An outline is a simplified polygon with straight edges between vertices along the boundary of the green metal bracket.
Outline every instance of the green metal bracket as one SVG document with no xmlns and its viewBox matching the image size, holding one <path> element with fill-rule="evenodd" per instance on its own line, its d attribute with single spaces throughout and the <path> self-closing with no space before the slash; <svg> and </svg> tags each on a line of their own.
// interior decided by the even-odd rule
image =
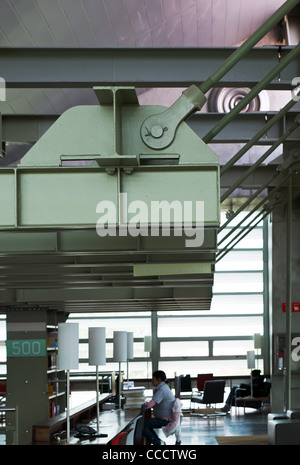
<svg viewBox="0 0 300 465">
<path fill-rule="evenodd" d="M 117 212 L 116 227 L 120 227 L 120 195 L 127 194 L 129 206 L 134 202 L 142 202 L 149 215 L 152 201 L 171 203 L 175 200 L 182 203 L 186 201 L 195 203 L 200 200 L 204 203 L 205 212 L 204 225 L 215 228 L 219 227 L 219 161 L 216 155 L 194 132 L 185 122 L 181 123 L 180 134 L 173 140 L 168 149 L 160 149 L 158 153 L 145 145 L 140 136 L 140 126 L 150 116 L 166 108 L 159 106 L 140 106 L 134 88 L 130 87 L 94 88 L 100 104 L 74 107 L 63 113 L 27 153 L 16 168 L 1 168 L 0 199 L 0 229 L 34 228 L 39 229 L 82 228 L 95 229 L 99 216 L 97 206 L 102 201 L 112 202 Z M 195 103 L 188 99 L 186 107 Z M 178 101 L 176 107 L 178 111 L 181 105 Z"/>
<path fill-rule="evenodd" d="M 174 139 L 178 125 L 192 113 L 196 110 L 200 110 L 206 101 L 206 98 L 199 88 L 193 85 L 184 91 L 177 101 L 168 109 L 158 114 L 148 117 L 143 123 L 141 129 L 141 137 L 146 145 L 156 150 L 168 147 Z"/>
</svg>

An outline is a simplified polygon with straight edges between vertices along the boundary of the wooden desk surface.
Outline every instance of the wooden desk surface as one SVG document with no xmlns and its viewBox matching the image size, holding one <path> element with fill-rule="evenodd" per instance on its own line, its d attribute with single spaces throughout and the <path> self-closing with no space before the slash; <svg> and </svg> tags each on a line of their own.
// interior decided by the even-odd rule
<svg viewBox="0 0 300 465">
<path fill-rule="evenodd" d="M 107 434 L 107 437 L 95 438 L 81 438 L 81 439 L 74 437 L 78 432 L 75 430 L 71 430 L 70 439 L 69 445 L 73 445 L 79 444 L 82 445 L 105 445 L 109 443 L 116 435 L 125 429 L 128 425 L 135 417 L 139 415 L 140 409 L 132 409 L 122 410 L 118 409 L 116 410 L 108 411 L 104 411 L 100 413 L 100 433 Z M 51 441 L 51 444 L 66 445 L 66 440 L 64 439 L 59 442 L 55 441 Z M 92 427 L 92 428 L 97 429 L 97 424 L 96 419 L 88 425 Z"/>
</svg>

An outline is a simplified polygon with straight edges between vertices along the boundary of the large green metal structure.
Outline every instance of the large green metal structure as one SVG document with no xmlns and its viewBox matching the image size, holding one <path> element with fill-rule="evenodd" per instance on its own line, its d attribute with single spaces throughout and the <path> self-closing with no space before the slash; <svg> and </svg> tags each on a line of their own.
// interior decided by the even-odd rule
<svg viewBox="0 0 300 465">
<path fill-rule="evenodd" d="M 74 107 L 62 114 L 28 152 L 18 166 L 0 169 L 0 232 L 1 274 L 0 303 L 2 311 L 7 313 L 9 343 L 45 339 L 47 326 L 64 320 L 69 312 L 184 310 L 209 309 L 212 296 L 214 264 L 216 260 L 220 202 L 220 170 L 218 158 L 207 145 L 264 86 L 268 85 L 277 74 L 300 53 L 300 46 L 295 47 L 251 92 L 242 102 L 227 115 L 201 140 L 184 121 L 204 104 L 206 93 L 289 11 L 300 1 L 288 0 L 264 25 L 225 61 L 199 88 L 191 85 L 169 109 L 158 106 L 140 106 L 133 87 L 98 87 L 94 89 L 100 105 Z M 19 444 L 31 443 L 31 425 L 47 420 L 48 414 L 46 359 L 9 357 L 7 366 L 8 382 L 8 405 L 19 408 L 20 420 Z M 172 206 L 176 200 L 183 206 L 200 202 L 204 208 L 201 228 L 204 233 L 202 244 L 186 244 L 193 237 L 170 217 L 156 217 L 155 235 L 148 227 L 134 234 L 125 227 L 129 204 L 142 222 L 141 210 L 150 211 L 154 202 Z M 97 234 L 98 217 L 104 213 L 102 201 L 115 206 L 116 217 L 115 234 Z M 189 212 L 190 232 L 194 231 L 198 218 L 193 209 Z M 247 150 L 265 132 L 265 127 L 246 146 Z M 279 114 L 281 118 L 290 107 L 292 103 Z M 125 212 L 121 200 L 126 198 Z M 298 117 L 291 130 L 297 128 Z M 30 408 L 33 401 L 35 406 L 34 413 Z M 268 127 L 278 121 L 278 115 Z"/>
<path fill-rule="evenodd" d="M 31 268 L 37 256 L 44 258 L 33 277 L 35 284 L 29 279 L 27 288 L 17 290 L 12 300 L 16 302 L 58 303 L 64 308 L 64 301 L 91 301 L 95 310 L 109 309 L 111 302 L 105 307 L 106 300 L 116 302 L 112 309 L 122 309 L 125 299 L 125 309 L 156 309 L 168 303 L 174 308 L 209 308 L 213 281 L 212 268 L 216 250 L 216 232 L 219 225 L 219 159 L 206 144 L 181 120 L 187 112 L 195 109 L 194 94 L 199 92 L 196 87 L 184 92 L 185 107 L 171 108 L 175 119 L 179 119 L 173 139 L 165 148 L 153 149 L 143 139 L 147 138 L 143 132 L 148 118 L 157 113 L 164 115 L 167 110 L 163 107 L 139 106 L 134 88 L 95 88 L 100 106 L 78 106 L 66 111 L 28 152 L 17 168 L 2 168 L 1 173 L 2 205 L 0 218 L 2 253 L 14 254 L 24 252 L 18 256 L 19 265 Z M 184 210 L 184 201 L 193 205 L 202 200 L 204 208 L 204 243 L 192 245 L 197 211 L 192 207 L 190 234 L 183 228 L 179 231 L 172 218 L 172 207 L 166 219 L 170 224 L 170 230 L 164 233 L 165 220 L 160 216 L 157 233 L 153 235 L 149 227 L 144 233 L 131 234 L 128 230 L 122 233 L 118 213 L 115 235 L 108 234 L 101 238 L 95 229 L 100 216 L 97 205 L 102 201 L 111 202 L 119 213 L 121 194 L 126 194 L 126 208 L 136 202 L 142 203 L 150 213 L 154 201 L 161 207 L 165 201 L 170 208 L 177 200 Z M 73 257 L 73 261 L 88 272 L 81 273 L 76 288 L 68 289 L 64 282 L 70 278 L 61 268 L 61 282 L 56 271 L 44 288 L 41 283 L 44 269 L 48 278 L 47 263 L 51 255 L 52 264 L 61 267 L 66 257 Z M 149 269 L 147 265 L 163 265 L 164 269 Z M 135 270 L 137 264 L 147 266 Z M 150 214 L 146 219 L 151 224 Z"/>
<path fill-rule="evenodd" d="M 100 106 L 85 106 L 72 108 L 62 115 L 25 156 L 18 168 L 1 168 L 0 236 L 2 253 L 8 258 L 11 268 L 6 268 L 4 288 L 0 296 L 2 305 L 30 303 L 47 304 L 65 310 L 106 310 L 209 309 L 212 294 L 213 270 L 217 245 L 216 238 L 219 221 L 219 166 L 217 157 L 203 141 L 208 142 L 266 85 L 289 63 L 299 54 L 299 46 L 294 48 L 284 59 L 257 84 L 246 98 L 217 124 L 202 141 L 183 121 L 204 104 L 204 94 L 217 84 L 288 11 L 298 4 L 298 0 L 289 0 L 235 51 L 198 87 L 191 85 L 169 109 L 151 106 L 140 107 L 133 88 L 95 88 Z M 170 234 L 125 234 L 119 222 L 123 209 L 119 197 L 125 194 L 127 202 L 137 208 L 142 205 L 149 211 L 153 202 L 202 202 L 204 206 L 204 239 L 200 247 L 186 247 L 186 235 L 178 233 L 177 225 L 171 224 Z M 104 200 L 115 205 L 118 234 L 98 236 L 96 226 L 99 216 L 98 204 Z M 192 227 L 197 219 L 194 213 L 188 217 Z M 161 229 L 166 225 L 156 217 L 156 225 Z M 136 265 L 144 265 L 137 272 Z"/>
</svg>

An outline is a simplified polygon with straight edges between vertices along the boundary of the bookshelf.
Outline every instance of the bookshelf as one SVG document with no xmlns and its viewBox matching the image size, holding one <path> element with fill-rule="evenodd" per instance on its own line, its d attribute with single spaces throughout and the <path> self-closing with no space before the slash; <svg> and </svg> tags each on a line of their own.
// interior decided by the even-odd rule
<svg viewBox="0 0 300 465">
<path fill-rule="evenodd" d="M 19 444 L 24 445 L 32 443 L 32 429 L 34 424 L 46 421 L 64 412 L 66 404 L 66 393 L 65 372 L 57 370 L 57 357 L 58 353 L 57 342 L 57 333 L 58 323 L 65 321 L 66 317 L 65 312 L 59 312 L 53 309 L 37 307 L 19 307 L 8 310 L 7 315 L 7 407 L 13 407 L 18 406 L 19 416 Z"/>
<path fill-rule="evenodd" d="M 58 370 L 58 352 L 57 341 L 58 337 L 57 326 L 53 325 L 47 325 L 47 337 L 46 341 L 47 353 L 47 387 L 49 403 L 49 419 L 65 411 L 66 405 L 66 387 L 65 370 Z"/>
</svg>

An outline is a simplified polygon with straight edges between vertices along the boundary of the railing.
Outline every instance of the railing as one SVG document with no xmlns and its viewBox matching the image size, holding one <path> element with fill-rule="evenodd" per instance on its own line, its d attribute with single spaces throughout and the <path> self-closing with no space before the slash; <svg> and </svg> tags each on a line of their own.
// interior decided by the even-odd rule
<svg viewBox="0 0 300 465">
<path fill-rule="evenodd" d="M 18 443 L 18 407 L 11 408 L 9 407 L 0 407 L 0 433 L 5 433 L 12 432 L 13 434 L 13 438 L 12 445 L 17 445 Z M 7 417 L 7 413 L 13 413 L 15 417 L 14 425 Z"/>
</svg>

